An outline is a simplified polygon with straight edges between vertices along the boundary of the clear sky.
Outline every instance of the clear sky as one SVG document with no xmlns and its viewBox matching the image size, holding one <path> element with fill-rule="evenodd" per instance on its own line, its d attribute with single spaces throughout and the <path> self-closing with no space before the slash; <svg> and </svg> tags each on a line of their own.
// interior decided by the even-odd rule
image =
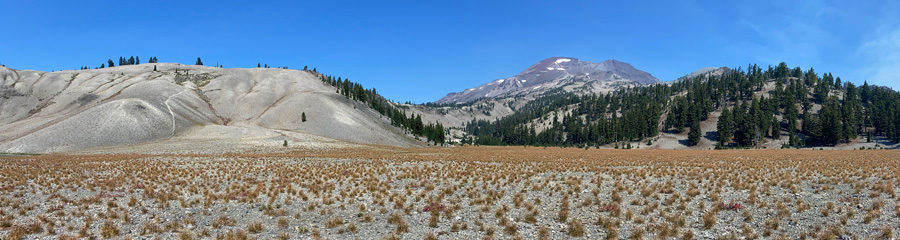
<svg viewBox="0 0 900 240">
<path fill-rule="evenodd" d="M 3 1 L 0 17 L 0 63 L 16 69 L 57 70 L 99 66 L 108 59 L 136 55 L 144 62 L 156 55 L 161 62 L 192 64 L 200 56 L 207 65 L 219 63 L 226 67 L 255 67 L 257 63 L 298 68 L 308 65 L 326 74 L 347 77 L 396 101 L 431 102 L 445 95 L 497 79 L 509 77 L 548 57 L 563 56 L 596 62 L 614 58 L 629 63 L 667 82 L 703 67 L 738 67 L 753 63 L 764 66 L 787 62 L 790 67 L 815 68 L 817 73 L 831 72 L 845 81 L 883 85 L 900 90 L 900 1 L 775 1 L 439 1 L 141 1 Z"/>
</svg>

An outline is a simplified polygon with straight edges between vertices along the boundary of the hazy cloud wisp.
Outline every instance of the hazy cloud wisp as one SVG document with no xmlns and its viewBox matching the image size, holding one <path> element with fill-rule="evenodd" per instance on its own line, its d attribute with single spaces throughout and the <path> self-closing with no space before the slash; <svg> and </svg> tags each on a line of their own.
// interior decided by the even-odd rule
<svg viewBox="0 0 900 240">
<path fill-rule="evenodd" d="M 872 84 L 887 86 L 897 90 L 900 85 L 900 27 L 893 27 L 891 31 L 886 31 L 878 37 L 865 42 L 858 48 L 857 52 L 866 63 L 863 67 L 861 76 L 869 76 L 867 80 Z"/>
</svg>

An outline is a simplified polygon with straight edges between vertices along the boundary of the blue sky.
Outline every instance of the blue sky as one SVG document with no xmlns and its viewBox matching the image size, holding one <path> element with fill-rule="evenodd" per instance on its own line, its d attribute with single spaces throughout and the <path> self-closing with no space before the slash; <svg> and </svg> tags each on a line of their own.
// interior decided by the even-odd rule
<svg viewBox="0 0 900 240">
<path fill-rule="evenodd" d="M 900 90 L 900 1 L 624 1 L 620 3 L 601 1 L 344 1 L 158 1 L 134 3 L 130 1 L 5 1 L 0 19 L 3 35 L 0 39 L 0 63 L 16 69 L 56 70 L 98 66 L 111 57 L 138 55 L 144 63 L 151 56 L 157 56 L 161 62 L 192 64 L 198 56 L 208 65 L 221 64 L 225 67 L 255 67 L 258 62 L 292 68 L 315 67 L 324 73 L 345 77 L 377 90 L 391 100 L 422 103 L 436 100 L 447 94 L 500 78 L 509 77 L 548 57 L 563 56 L 596 62 L 618 58 L 667 82 L 703 67 L 736 67 L 754 63 L 764 66 L 786 61 L 790 67 L 815 68 L 818 73 L 830 72 L 846 81 L 884 85 Z"/>
</svg>

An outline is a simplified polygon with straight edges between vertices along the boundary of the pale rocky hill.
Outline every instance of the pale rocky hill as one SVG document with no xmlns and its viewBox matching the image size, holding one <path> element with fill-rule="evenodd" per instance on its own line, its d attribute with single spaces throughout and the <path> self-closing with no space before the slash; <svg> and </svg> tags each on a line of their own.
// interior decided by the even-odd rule
<svg viewBox="0 0 900 240">
<path fill-rule="evenodd" d="M 390 120 L 367 107 L 336 93 L 334 88 L 321 82 L 315 73 L 296 70 L 262 68 L 228 69 L 170 63 L 150 63 L 101 69 L 46 72 L 0 67 L 0 152 L 17 153 L 43 153 L 164 141 L 170 139 L 236 139 L 253 138 L 259 141 L 280 143 L 297 139 L 286 136 L 303 135 L 302 139 L 327 139 L 331 141 L 402 146 L 419 146 L 423 144 L 390 125 Z M 305 111 L 308 121 L 301 121 L 301 115 Z"/>
</svg>

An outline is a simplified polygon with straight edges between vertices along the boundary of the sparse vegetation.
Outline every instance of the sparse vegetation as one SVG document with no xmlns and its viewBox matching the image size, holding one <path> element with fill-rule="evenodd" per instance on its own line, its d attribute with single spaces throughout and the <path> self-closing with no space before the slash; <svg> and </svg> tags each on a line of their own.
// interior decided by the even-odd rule
<svg viewBox="0 0 900 240">
<path fill-rule="evenodd" d="M 250 233 L 258 233 L 264 230 L 264 226 L 261 220 L 254 220 L 248 224 L 247 229 Z"/>
<path fill-rule="evenodd" d="M 218 156 L 62 155 L 21 156 L 6 162 L 0 170 L 0 236 L 30 238 L 47 235 L 62 238 L 116 238 L 135 228 L 141 236 L 188 239 L 246 239 L 262 236 L 277 238 L 350 238 L 371 228 L 390 229 L 374 239 L 395 236 L 422 238 L 430 233 L 439 238 L 475 237 L 560 239 L 570 237 L 611 238 L 698 238 L 709 233 L 739 238 L 818 238 L 839 235 L 879 238 L 895 234 L 900 206 L 890 194 L 900 171 L 897 160 L 890 151 L 834 151 L 778 150 L 777 154 L 760 151 L 663 151 L 598 154 L 595 150 L 546 148 L 463 147 L 434 149 L 404 149 L 402 153 L 384 149 L 354 149 Z M 853 159 L 866 159 L 866 164 L 859 164 Z"/>
<path fill-rule="evenodd" d="M 579 237 L 583 236 L 585 231 L 585 227 L 581 222 L 578 218 L 571 220 L 568 224 L 567 232 L 569 236 L 575 237 Z"/>
<path fill-rule="evenodd" d="M 327 228 L 334 228 L 344 224 L 344 220 L 342 218 L 338 217 L 333 217 L 326 221 L 325 226 Z"/>
</svg>

